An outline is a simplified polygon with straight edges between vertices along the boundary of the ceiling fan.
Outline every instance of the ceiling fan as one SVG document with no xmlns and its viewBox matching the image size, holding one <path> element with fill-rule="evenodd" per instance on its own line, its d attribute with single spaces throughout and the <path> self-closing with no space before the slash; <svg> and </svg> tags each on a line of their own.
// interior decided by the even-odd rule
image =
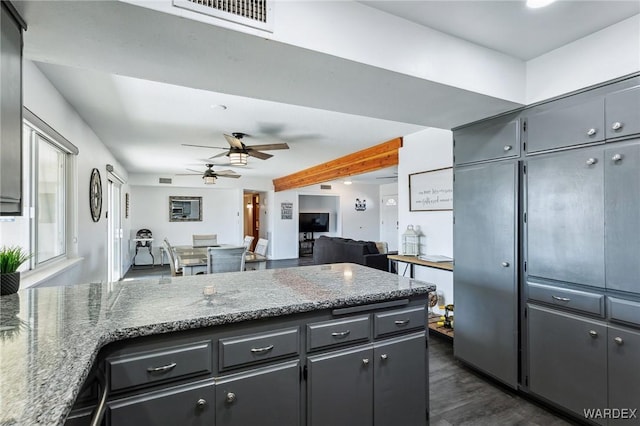
<svg viewBox="0 0 640 426">
<path fill-rule="evenodd" d="M 196 173 L 178 174 L 179 175 L 202 175 L 205 184 L 215 184 L 215 180 L 219 177 L 238 178 L 242 176 L 238 174 L 231 170 L 215 171 L 211 168 L 215 165 L 211 164 L 206 164 L 207 169 L 203 173 L 196 170 L 190 169 L 186 169 Z"/>
<path fill-rule="evenodd" d="M 287 143 L 266 144 L 246 146 L 242 141 L 243 137 L 247 135 L 239 132 L 235 132 L 231 134 L 233 135 L 223 134 L 230 146 L 229 148 L 188 144 L 181 144 L 184 146 L 201 147 L 205 148 L 222 149 L 227 151 L 210 157 L 210 159 L 228 155 L 231 165 L 247 165 L 247 157 L 250 156 L 264 160 L 271 158 L 273 155 L 260 151 L 269 150 L 290 149 Z"/>
</svg>

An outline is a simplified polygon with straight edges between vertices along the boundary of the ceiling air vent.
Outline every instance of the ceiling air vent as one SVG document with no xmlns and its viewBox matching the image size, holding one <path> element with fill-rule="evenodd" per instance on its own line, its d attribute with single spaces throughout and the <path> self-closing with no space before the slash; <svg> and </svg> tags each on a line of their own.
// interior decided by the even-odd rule
<svg viewBox="0 0 640 426">
<path fill-rule="evenodd" d="M 247 26 L 272 32 L 273 28 L 273 0 L 173 0 L 173 6 L 208 15 Z"/>
<path fill-rule="evenodd" d="M 172 184 L 172 179 L 170 178 L 159 178 L 159 183 L 162 184 Z"/>
<path fill-rule="evenodd" d="M 332 186 L 330 185 L 322 185 L 321 184 L 320 189 L 325 190 L 331 190 L 332 188 Z"/>
</svg>

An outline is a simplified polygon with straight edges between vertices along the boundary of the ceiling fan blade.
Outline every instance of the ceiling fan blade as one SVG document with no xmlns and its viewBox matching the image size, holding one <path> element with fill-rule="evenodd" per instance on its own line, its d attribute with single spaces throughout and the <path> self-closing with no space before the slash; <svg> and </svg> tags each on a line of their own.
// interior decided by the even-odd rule
<svg viewBox="0 0 640 426">
<path fill-rule="evenodd" d="M 224 170 L 220 171 L 215 171 L 216 174 L 221 175 L 236 175 L 237 173 L 235 171 L 231 170 Z"/>
<path fill-rule="evenodd" d="M 242 176 L 240 175 L 235 174 L 233 175 L 221 175 L 216 172 L 216 174 L 218 177 L 233 178 L 239 178 Z"/>
<path fill-rule="evenodd" d="M 266 144 L 256 145 L 246 146 L 247 149 L 252 150 L 260 150 L 258 151 L 267 150 L 272 150 L 289 149 L 289 147 L 287 143 L 277 143 L 275 144 Z"/>
<path fill-rule="evenodd" d="M 182 146 L 197 147 L 203 148 L 220 149 L 226 150 L 229 148 L 225 147 L 222 147 L 208 146 L 192 144 L 184 144 L 183 142 Z"/>
<path fill-rule="evenodd" d="M 229 154 L 228 152 L 223 152 L 218 154 L 217 154 L 208 158 L 208 160 L 211 159 L 219 157 L 225 156 Z M 225 149 L 227 149 L 226 147 Z"/>
<path fill-rule="evenodd" d="M 250 156 L 264 160 L 265 160 L 270 158 L 274 156 L 272 155 L 251 149 L 247 151 L 247 154 Z"/>
<path fill-rule="evenodd" d="M 203 173 L 199 172 L 200 173 L 180 173 L 174 175 L 178 176 L 202 176 Z"/>
<path fill-rule="evenodd" d="M 227 141 L 230 145 L 230 146 L 234 148 L 243 149 L 243 145 L 241 141 L 237 138 L 231 135 L 225 134 L 224 135 L 224 136 Z"/>
<path fill-rule="evenodd" d="M 202 174 L 203 172 L 196 170 L 187 168 L 186 170 L 196 173 Z"/>
</svg>

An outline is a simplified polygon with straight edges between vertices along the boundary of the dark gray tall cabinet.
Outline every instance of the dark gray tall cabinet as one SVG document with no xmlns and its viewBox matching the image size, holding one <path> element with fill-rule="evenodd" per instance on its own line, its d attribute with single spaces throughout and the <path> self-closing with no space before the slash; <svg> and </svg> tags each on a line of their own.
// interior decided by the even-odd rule
<svg viewBox="0 0 640 426">
<path fill-rule="evenodd" d="M 22 46 L 22 30 L 27 27 L 9 2 L 2 1 L 0 7 L 0 49 L 1 53 L 0 66 L 0 91 L 2 95 L 0 99 L 0 215 L 22 215 Z"/>
<path fill-rule="evenodd" d="M 455 356 L 500 380 L 592 424 L 640 424 L 640 414 L 628 419 L 629 409 L 640 408 L 640 208 L 640 76 L 634 75 L 454 130 L 454 294 L 456 309 Z M 510 266 L 500 273 L 493 267 L 501 257 Z M 511 128 L 518 129 L 515 144 L 505 138 Z M 485 145 L 503 146 L 502 156 L 494 149 L 489 156 Z M 595 410 L 593 418 L 585 418 L 585 410 Z M 513 253 L 511 263 L 505 253 Z"/>
</svg>

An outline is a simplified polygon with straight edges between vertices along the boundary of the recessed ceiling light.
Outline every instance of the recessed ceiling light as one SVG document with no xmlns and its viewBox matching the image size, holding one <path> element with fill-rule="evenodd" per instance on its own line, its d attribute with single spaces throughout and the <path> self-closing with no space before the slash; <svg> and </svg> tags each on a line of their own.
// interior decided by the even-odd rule
<svg viewBox="0 0 640 426">
<path fill-rule="evenodd" d="M 547 6 L 555 1 L 556 0 L 527 0 L 526 5 L 530 8 L 541 8 Z"/>
</svg>

